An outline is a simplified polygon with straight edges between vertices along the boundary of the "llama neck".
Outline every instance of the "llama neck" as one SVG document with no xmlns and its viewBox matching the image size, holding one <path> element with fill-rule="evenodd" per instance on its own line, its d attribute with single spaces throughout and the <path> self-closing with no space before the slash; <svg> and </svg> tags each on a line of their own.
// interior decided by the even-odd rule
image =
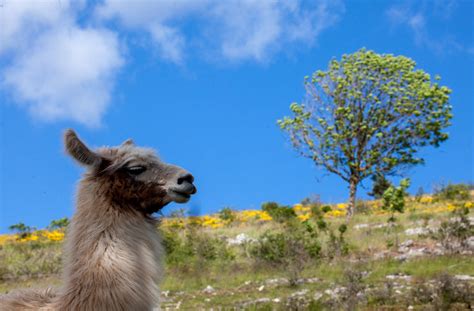
<svg viewBox="0 0 474 311">
<path fill-rule="evenodd" d="M 82 182 L 79 191 L 77 201 L 77 209 L 70 226 L 65 251 L 66 256 L 65 260 L 64 275 L 65 286 L 61 302 L 61 309 L 102 310 L 149 310 L 157 303 L 158 291 L 157 284 L 161 274 L 159 261 L 162 253 L 160 241 L 154 222 L 146 218 L 132 207 L 128 206 L 119 206 L 106 198 L 98 185 Z"/>
</svg>

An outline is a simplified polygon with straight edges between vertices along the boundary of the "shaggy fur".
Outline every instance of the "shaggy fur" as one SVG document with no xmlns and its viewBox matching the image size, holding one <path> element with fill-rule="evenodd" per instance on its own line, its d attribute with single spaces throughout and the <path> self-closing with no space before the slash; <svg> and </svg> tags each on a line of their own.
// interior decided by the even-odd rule
<svg viewBox="0 0 474 311">
<path fill-rule="evenodd" d="M 41 292 L 23 291 L 0 297 L 0 310 L 150 310 L 157 306 L 159 293 L 158 286 L 162 273 L 161 262 L 163 253 L 155 221 L 150 215 L 171 201 L 184 202 L 188 200 L 190 195 L 196 192 L 192 176 L 181 168 L 161 162 L 152 150 L 135 147 L 131 139 L 116 148 L 102 148 L 96 151 L 92 151 L 80 141 L 72 130 L 68 130 L 65 135 L 65 144 L 67 152 L 88 170 L 79 185 L 76 210 L 70 225 L 65 246 L 65 256 L 63 278 L 63 286 L 56 294 L 49 290 Z M 132 170 L 138 166 L 147 168 L 139 174 Z"/>
</svg>

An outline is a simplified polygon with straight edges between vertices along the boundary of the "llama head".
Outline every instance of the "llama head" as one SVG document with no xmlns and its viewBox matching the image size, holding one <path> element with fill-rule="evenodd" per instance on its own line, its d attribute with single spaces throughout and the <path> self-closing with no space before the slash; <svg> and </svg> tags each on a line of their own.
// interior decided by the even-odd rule
<svg viewBox="0 0 474 311">
<path fill-rule="evenodd" d="M 139 209 L 146 214 L 150 214 L 159 210 L 167 204 L 173 201 L 179 203 L 186 203 L 192 194 L 196 193 L 196 189 L 193 184 L 194 178 L 190 173 L 180 167 L 162 162 L 153 150 L 135 146 L 132 140 L 125 141 L 122 145 L 115 147 L 103 147 L 96 150 L 91 150 L 79 139 L 74 131 L 69 128 L 64 135 L 66 151 L 77 161 L 88 169 L 87 178 L 101 184 L 101 189 L 112 201 Z"/>
</svg>

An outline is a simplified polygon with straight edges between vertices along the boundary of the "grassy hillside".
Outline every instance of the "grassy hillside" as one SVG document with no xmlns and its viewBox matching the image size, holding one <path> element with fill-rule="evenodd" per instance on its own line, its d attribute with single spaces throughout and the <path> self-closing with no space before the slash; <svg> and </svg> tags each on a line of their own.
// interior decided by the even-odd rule
<svg viewBox="0 0 474 311">
<path fill-rule="evenodd" d="M 345 220 L 345 204 L 327 205 L 308 200 L 303 204 L 286 207 L 275 204 L 265 204 L 262 210 L 233 211 L 227 208 L 217 214 L 198 217 L 186 217 L 182 215 L 162 219 L 160 226 L 167 252 L 165 280 L 162 285 L 162 305 L 164 309 L 217 309 L 281 310 L 388 309 L 448 309 L 461 310 L 472 308 L 474 304 L 474 211 L 473 194 L 462 187 L 451 192 L 445 190 L 431 196 L 426 195 L 406 198 L 405 213 L 393 215 L 382 208 L 383 201 L 359 201 L 358 214 L 347 224 Z M 20 228 L 21 233 L 0 236 L 0 293 L 23 287 L 60 286 L 61 254 L 65 229 L 56 223 L 55 229 L 31 231 L 27 228 Z"/>
</svg>

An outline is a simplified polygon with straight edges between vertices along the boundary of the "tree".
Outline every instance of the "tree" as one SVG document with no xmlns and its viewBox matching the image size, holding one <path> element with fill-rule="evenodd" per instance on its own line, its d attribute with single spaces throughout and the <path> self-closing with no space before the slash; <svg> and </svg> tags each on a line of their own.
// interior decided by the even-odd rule
<svg viewBox="0 0 474 311">
<path fill-rule="evenodd" d="M 390 175 L 399 174 L 403 168 L 422 163 L 423 159 L 417 156 L 418 148 L 429 145 L 437 146 L 448 138 L 448 134 L 442 131 L 447 127 L 452 116 L 449 101 L 450 88 L 438 84 L 440 77 L 436 76 L 433 82 L 429 74 L 419 69 L 415 69 L 416 63 L 410 58 L 388 54 L 378 54 L 369 50 L 362 49 L 352 54 L 344 55 L 341 60 L 331 60 L 326 71 L 315 71 L 311 77 L 307 76 L 304 81 L 306 96 L 302 103 L 292 103 L 289 108 L 294 115 L 277 121 L 281 129 L 288 133 L 293 146 L 300 154 L 313 160 L 315 164 L 340 177 L 349 184 L 350 193 L 348 218 L 354 213 L 357 188 L 361 181 L 375 174 Z"/>
<path fill-rule="evenodd" d="M 389 211 L 391 215 L 388 222 L 395 222 L 395 213 L 403 213 L 405 209 L 405 198 L 407 195 L 406 190 L 410 185 L 410 179 L 402 179 L 398 187 L 393 186 L 389 186 L 383 194 L 383 204 L 382 209 Z"/>
<path fill-rule="evenodd" d="M 51 222 L 48 227 L 51 230 L 61 229 L 65 229 L 68 226 L 70 222 L 68 218 L 66 217 L 62 218 L 59 218 L 61 219 L 51 221 Z"/>
<path fill-rule="evenodd" d="M 9 225 L 8 229 L 13 231 L 17 231 L 18 233 L 18 237 L 21 238 L 25 238 L 31 235 L 31 233 L 37 228 L 28 226 L 21 222 L 18 223 L 10 226 Z"/>
<path fill-rule="evenodd" d="M 390 181 L 386 179 L 385 175 L 375 173 L 371 178 L 373 182 L 372 190 L 368 195 L 372 196 L 376 199 L 381 199 L 384 193 L 391 185 Z"/>
</svg>

